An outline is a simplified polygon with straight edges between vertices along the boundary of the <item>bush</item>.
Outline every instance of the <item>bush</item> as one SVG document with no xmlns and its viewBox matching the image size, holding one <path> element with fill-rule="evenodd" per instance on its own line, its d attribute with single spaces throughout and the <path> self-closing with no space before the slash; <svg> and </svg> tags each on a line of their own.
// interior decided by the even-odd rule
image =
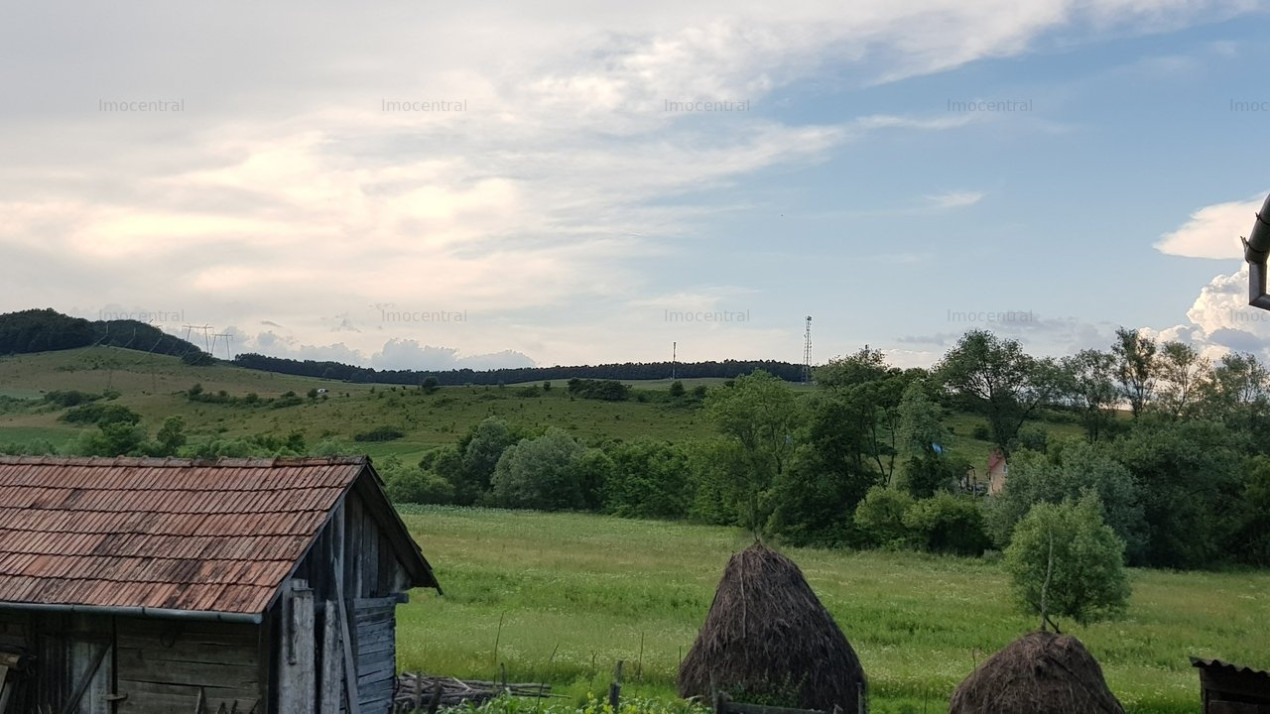
<svg viewBox="0 0 1270 714">
<path fill-rule="evenodd" d="M 1014 446 L 1015 450 L 1025 449 L 1036 452 L 1046 453 L 1048 444 L 1048 432 L 1038 427 L 1032 426 L 1026 426 L 1019 430 Z"/>
<path fill-rule="evenodd" d="M 622 401 L 628 398 L 631 391 L 630 387 L 617 380 L 598 380 L 573 378 L 568 381 L 568 392 L 581 398 L 611 401 Z"/>
<path fill-rule="evenodd" d="M 649 440 L 639 440 L 634 442 L 612 444 L 604 449 L 612 466 L 602 490 L 604 511 L 613 515 L 638 518 L 661 517 L 677 518 L 687 515 L 693 499 L 687 456 L 681 447 L 668 443 L 660 443 Z"/>
<path fill-rule="evenodd" d="M 391 457 L 375 467 L 385 481 L 385 490 L 390 500 L 395 503 L 440 504 L 452 503 L 454 492 L 453 486 L 440 476 L 417 467 L 404 467 L 397 457 Z"/>
<path fill-rule="evenodd" d="M 505 450 L 498 462 L 491 479 L 491 493 L 495 504 L 503 507 L 545 510 L 578 509 L 585 507 L 586 499 L 578 464 L 587 449 L 568 433 L 552 427 L 541 438 L 525 439 Z"/>
<path fill-rule="evenodd" d="M 405 433 L 399 429 L 388 426 L 379 426 L 372 430 L 354 435 L 354 440 L 358 442 L 382 442 L 396 440 L 404 437 Z"/>
<path fill-rule="evenodd" d="M 926 452 L 919 456 L 911 457 L 905 462 L 900 481 L 904 488 L 915 498 L 928 498 L 940 492 L 951 492 L 955 490 L 970 468 L 970 464 L 964 459 L 931 452 Z"/>
<path fill-rule="evenodd" d="M 1126 544 L 1131 563 L 1143 558 L 1147 540 L 1147 527 L 1144 517 L 1141 488 L 1128 469 L 1116 462 L 1108 448 L 1079 440 L 1057 440 L 1048 454 L 1025 451 L 1015 454 L 1003 491 L 990 498 L 986 514 L 989 531 L 998 547 L 1005 548 L 1016 525 L 1037 503 L 1059 504 L 1064 500 L 1077 500 L 1089 489 L 1098 494 L 1105 520 Z"/>
<path fill-rule="evenodd" d="M 182 355 L 181 360 L 185 365 L 192 366 L 209 366 L 215 363 L 215 358 L 210 354 L 196 350 Z"/>
<path fill-rule="evenodd" d="M 987 441 L 992 441 L 992 436 L 990 428 L 985 424 L 976 424 L 972 427 L 971 434 L 972 438 L 976 440 Z"/>
<path fill-rule="evenodd" d="M 110 404 L 103 404 L 94 402 L 73 408 L 59 418 L 63 421 L 74 424 L 91 424 L 102 425 L 114 423 L 125 423 L 129 425 L 137 425 L 141 419 L 140 415 L 125 406 Z"/>
<path fill-rule="evenodd" d="M 65 408 L 72 407 L 102 399 L 104 395 L 91 393 L 87 393 L 76 390 L 71 390 L 63 391 L 56 390 L 46 393 L 43 397 L 43 401 Z"/>
<path fill-rule="evenodd" d="M 931 498 L 915 502 L 904 514 L 902 521 L 920 547 L 930 552 L 974 556 L 980 555 L 990 546 L 990 540 L 986 534 L 982 512 L 973 498 L 965 496 L 955 496 L 949 493 L 940 493 Z"/>
<path fill-rule="evenodd" d="M 1013 538 L 1005 553 L 1005 567 L 1011 577 L 1013 594 L 1017 604 L 1027 613 L 1041 614 L 1043 589 L 1047 614 L 1069 617 L 1082 624 L 1121 615 L 1126 610 L 1130 587 L 1123 563 L 1124 543 L 1103 520 L 1101 503 L 1095 493 L 1087 493 L 1077 504 L 1067 500 L 1060 504 L 1038 503 L 1016 527 Z"/>
<path fill-rule="evenodd" d="M 904 520 L 905 513 L 914 505 L 914 500 L 907 492 L 882 486 L 875 486 L 868 491 L 863 501 L 857 506 L 854 516 L 855 523 L 862 530 L 864 537 L 876 546 L 902 547 L 911 544 L 912 540 L 910 531 Z"/>
</svg>

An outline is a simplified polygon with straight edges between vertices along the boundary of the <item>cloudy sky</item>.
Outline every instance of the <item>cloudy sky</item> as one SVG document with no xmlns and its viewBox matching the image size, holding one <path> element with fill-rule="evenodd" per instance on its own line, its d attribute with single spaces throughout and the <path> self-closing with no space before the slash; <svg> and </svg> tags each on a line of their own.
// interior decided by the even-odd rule
<svg viewBox="0 0 1270 714">
<path fill-rule="evenodd" d="M 233 351 L 341 360 L 388 368 L 481 367 L 665 360 L 677 341 L 679 359 L 767 358 L 802 361 L 804 317 L 811 314 L 816 362 L 870 345 L 886 349 L 896 364 L 930 364 L 969 327 L 993 327 L 1045 355 L 1107 345 L 1116 326 L 1140 327 L 1210 348 L 1264 351 L 1270 343 L 1270 314 L 1246 309 L 1239 243 L 1270 186 L 1266 138 L 1270 130 L 1270 2 L 1175 0 L 861 0 L 857 2 L 466 2 L 169 3 L 11 4 L 0 39 L 0 311 L 46 306 L 88 318 L 133 314 L 183 337 L 194 324 L 233 336 Z"/>
</svg>

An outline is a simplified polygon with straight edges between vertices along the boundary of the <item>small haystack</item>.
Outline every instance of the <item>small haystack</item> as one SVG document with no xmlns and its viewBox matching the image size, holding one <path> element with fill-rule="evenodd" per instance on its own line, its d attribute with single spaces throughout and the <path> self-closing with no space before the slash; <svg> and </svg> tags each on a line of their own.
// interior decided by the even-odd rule
<svg viewBox="0 0 1270 714">
<path fill-rule="evenodd" d="M 740 701 L 752 701 L 828 711 L 837 705 L 847 712 L 856 712 L 866 680 L 858 657 L 828 611 L 822 605 L 796 565 L 782 554 L 757 543 L 730 558 L 699 636 L 680 667 L 678 682 L 680 696 L 710 698 L 715 688 Z"/>
<path fill-rule="evenodd" d="M 1026 635 L 1012 643 L 979 666 L 958 687 L 951 698 L 949 714 L 1068 714 L 1076 711 L 1085 714 L 1123 714 L 1123 708 L 1108 688 L 1099 665 L 1079 640 L 1070 636 L 1038 631 Z"/>
</svg>

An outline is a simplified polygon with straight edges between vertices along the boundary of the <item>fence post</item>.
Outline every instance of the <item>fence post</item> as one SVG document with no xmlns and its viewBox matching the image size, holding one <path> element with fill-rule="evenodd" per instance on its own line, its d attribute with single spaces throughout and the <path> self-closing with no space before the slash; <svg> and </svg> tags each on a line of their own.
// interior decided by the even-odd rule
<svg viewBox="0 0 1270 714">
<path fill-rule="evenodd" d="M 610 685 L 609 702 L 614 714 L 619 713 L 620 702 L 621 682 L 623 661 L 619 660 L 616 665 L 614 682 Z"/>
</svg>

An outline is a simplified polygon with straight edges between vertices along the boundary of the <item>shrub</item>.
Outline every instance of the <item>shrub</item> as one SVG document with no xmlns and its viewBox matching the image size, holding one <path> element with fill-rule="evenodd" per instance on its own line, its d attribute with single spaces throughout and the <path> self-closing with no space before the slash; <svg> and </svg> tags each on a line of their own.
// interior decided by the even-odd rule
<svg viewBox="0 0 1270 714">
<path fill-rule="evenodd" d="M 552 427 L 541 438 L 525 439 L 505 450 L 499 460 L 491 478 L 492 498 L 498 506 L 545 510 L 578 509 L 584 507 L 586 501 L 578 466 L 587 449 L 568 433 Z"/>
<path fill-rule="evenodd" d="M 181 360 L 185 365 L 192 366 L 208 366 L 214 364 L 215 360 L 213 355 L 197 350 L 182 355 Z"/>
<path fill-rule="evenodd" d="M 653 517 L 681 517 L 687 514 L 693 499 L 687 456 L 681 447 L 668 443 L 660 443 L 649 440 L 639 440 L 631 442 L 613 444 L 604 449 L 611 463 L 611 469 L 602 490 L 604 511 L 618 516 L 642 518 Z"/>
<path fill-rule="evenodd" d="M 69 390 L 65 391 L 56 390 L 46 393 L 43 397 L 43 401 L 65 408 L 72 407 L 102 399 L 103 395 L 99 394 L 87 393 L 76 390 Z"/>
<path fill-rule="evenodd" d="M 124 405 L 104 404 L 94 402 L 73 408 L 62 415 L 61 420 L 73 424 L 91 424 L 102 425 L 114 423 L 139 424 L 141 416 Z"/>
<path fill-rule="evenodd" d="M 858 504 L 854 516 L 854 521 L 861 529 L 865 538 L 876 546 L 903 546 L 911 543 L 911 534 L 904 521 L 905 513 L 914 505 L 914 500 L 907 492 L 882 486 L 876 486 L 869 489 L 863 501 Z"/>
<path fill-rule="evenodd" d="M 622 401 L 628 398 L 631 391 L 630 387 L 617 380 L 598 380 L 573 378 L 568 381 L 568 392 L 582 398 L 612 401 Z"/>
<path fill-rule="evenodd" d="M 1018 522 L 1038 503 L 1058 504 L 1066 499 L 1077 500 L 1089 489 L 1098 493 L 1105 520 L 1126 544 L 1131 563 L 1141 559 L 1147 540 L 1147 527 L 1144 517 L 1141 488 L 1129 470 L 1117 462 L 1106 447 L 1090 444 L 1083 439 L 1075 440 L 1057 440 L 1048 454 L 1024 451 L 1015 455 L 1003 490 L 989 500 L 986 514 L 989 531 L 998 547 L 1004 548 L 1010 541 L 1012 532 Z"/>
<path fill-rule="evenodd" d="M 923 549 L 931 552 L 973 556 L 981 555 L 991 543 L 986 534 L 982 512 L 973 498 L 965 496 L 955 496 L 949 493 L 938 493 L 934 497 L 916 502 L 903 514 L 902 522 Z"/>
<path fill-rule="evenodd" d="M 1026 612 L 1041 614 L 1044 591 L 1044 608 L 1048 614 L 1070 617 L 1081 623 L 1116 617 L 1126 611 L 1130 588 L 1123 562 L 1124 543 L 1103 520 L 1101 504 L 1096 494 L 1089 492 L 1077 503 L 1067 500 L 1060 504 L 1038 503 L 1016 527 L 1013 538 L 1005 553 L 1005 567 L 1011 577 L 1013 594 L 1017 604 Z"/>
<path fill-rule="evenodd" d="M 388 426 L 379 426 L 369 431 L 360 433 L 354 435 L 354 440 L 358 442 L 382 442 L 396 440 L 404 437 L 405 433 L 399 429 Z"/>
</svg>

